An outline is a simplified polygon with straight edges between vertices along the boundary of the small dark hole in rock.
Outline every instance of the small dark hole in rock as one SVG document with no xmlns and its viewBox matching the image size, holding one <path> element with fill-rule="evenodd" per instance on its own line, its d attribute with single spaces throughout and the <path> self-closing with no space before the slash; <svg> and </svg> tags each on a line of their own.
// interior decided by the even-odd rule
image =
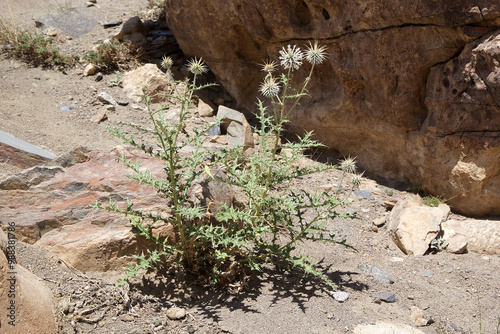
<svg viewBox="0 0 500 334">
<path fill-rule="evenodd" d="M 452 92 L 454 95 L 457 94 L 458 90 L 457 92 L 457 89 L 453 89 Z"/>
<path fill-rule="evenodd" d="M 450 82 L 449 82 L 448 78 L 444 78 L 442 82 L 444 87 L 447 88 L 450 86 Z"/>
<path fill-rule="evenodd" d="M 323 8 L 322 13 L 325 19 L 325 20 L 329 20 L 330 18 L 330 16 L 328 12 L 325 8 Z"/>
<path fill-rule="evenodd" d="M 305 26 L 306 25 L 310 23 L 311 19 L 311 14 L 309 9 L 307 5 L 304 1 L 300 1 L 296 4 L 295 9 L 295 15 L 297 18 L 300 24 Z"/>
</svg>

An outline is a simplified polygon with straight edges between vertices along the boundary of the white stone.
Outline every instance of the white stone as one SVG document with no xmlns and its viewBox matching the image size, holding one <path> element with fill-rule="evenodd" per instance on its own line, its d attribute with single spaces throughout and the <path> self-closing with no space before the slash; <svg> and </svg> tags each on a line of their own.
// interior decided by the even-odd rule
<svg viewBox="0 0 500 334">
<path fill-rule="evenodd" d="M 349 298 L 349 294 L 347 292 L 339 291 L 335 291 L 337 292 L 333 292 L 332 295 L 334 299 L 340 302 L 344 302 Z"/>
</svg>

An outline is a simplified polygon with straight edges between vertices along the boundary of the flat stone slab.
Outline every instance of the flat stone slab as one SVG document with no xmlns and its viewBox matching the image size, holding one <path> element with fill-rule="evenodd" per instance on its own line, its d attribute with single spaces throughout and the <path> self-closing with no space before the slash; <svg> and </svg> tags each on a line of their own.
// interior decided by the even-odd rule
<svg viewBox="0 0 500 334">
<path fill-rule="evenodd" d="M 2 143 L 17 149 L 49 159 L 53 159 L 57 157 L 51 153 L 25 141 L 15 137 L 8 133 L 0 130 L 0 143 Z"/>
<path fill-rule="evenodd" d="M 59 10 L 40 19 L 39 20 L 46 26 L 53 27 L 59 32 L 74 38 L 79 37 L 89 32 L 97 26 L 102 16 L 94 10 L 86 8 L 67 8 L 67 10 Z"/>
</svg>

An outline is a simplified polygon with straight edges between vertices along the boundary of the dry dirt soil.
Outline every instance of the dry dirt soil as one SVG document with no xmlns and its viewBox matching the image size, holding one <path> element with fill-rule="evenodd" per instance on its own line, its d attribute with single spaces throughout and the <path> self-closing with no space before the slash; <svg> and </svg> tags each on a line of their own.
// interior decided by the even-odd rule
<svg viewBox="0 0 500 334">
<path fill-rule="evenodd" d="M 247 284 L 236 291 L 224 292 L 192 284 L 189 277 L 169 276 L 137 281 L 128 288 L 116 288 L 116 279 L 123 273 L 80 273 L 65 266 L 63 262 L 36 246 L 22 244 L 19 253 L 20 263 L 43 279 L 53 292 L 62 333 L 350 333 L 358 324 L 373 324 L 381 321 L 411 325 L 411 306 L 418 306 L 434 323 L 419 329 L 425 333 L 497 333 L 500 310 L 500 260 L 498 256 L 471 253 L 459 255 L 442 252 L 421 257 L 405 256 L 391 241 L 385 227 L 374 229 L 371 221 L 388 214 L 388 209 L 384 203 L 389 197 L 402 198 L 416 196 L 366 178 L 361 188 L 369 192 L 372 197 L 351 196 L 352 203 L 345 209 L 357 213 L 358 219 L 332 221 L 330 227 L 340 239 L 344 238 L 358 250 L 350 251 L 340 246 L 306 243 L 300 246 L 320 262 L 320 268 L 338 285 L 337 290 L 349 293 L 349 299 L 342 303 L 335 300 L 317 280 L 296 273 L 284 274 L 267 269 L 261 274 L 251 277 Z M 102 81 L 96 82 L 93 76 L 83 77 L 81 66 L 65 71 L 34 68 L 1 54 L 0 59 L 0 129 L 58 156 L 79 145 L 94 149 L 108 149 L 121 143 L 100 126 L 114 126 L 119 121 L 139 123 L 145 121 L 145 112 L 132 108 L 132 103 L 109 114 L 108 120 L 98 125 L 90 120 L 104 107 L 96 101 L 97 92 L 106 91 L 116 99 L 129 99 L 120 87 L 108 87 L 115 78 L 114 74 L 106 74 Z M 61 38 L 57 45 L 65 52 L 84 54 L 100 39 L 107 39 L 117 28 L 105 29 L 99 24 L 88 23 L 125 20 L 147 10 L 148 2 L 144 0 L 97 0 L 97 7 L 86 8 L 84 1 L 60 0 L 0 0 L 0 13 L 7 19 L 11 14 L 17 25 L 35 30 L 35 19 L 45 20 L 76 8 L 87 15 L 85 20 L 72 22 L 72 27 L 83 26 L 71 39 Z M 339 176 L 333 172 L 321 178 L 313 176 L 299 180 L 296 186 L 310 189 L 336 180 Z M 373 265 L 385 271 L 395 281 L 391 284 L 385 284 L 361 271 L 359 265 Z M 164 311 L 173 306 L 185 308 L 189 314 L 182 320 L 167 320 Z M 376 295 L 387 292 L 394 293 L 397 301 L 376 303 Z M 18 171 L 12 167 L 0 164 L 1 177 Z M 59 109 L 74 103 L 76 108 L 66 112 Z"/>
</svg>

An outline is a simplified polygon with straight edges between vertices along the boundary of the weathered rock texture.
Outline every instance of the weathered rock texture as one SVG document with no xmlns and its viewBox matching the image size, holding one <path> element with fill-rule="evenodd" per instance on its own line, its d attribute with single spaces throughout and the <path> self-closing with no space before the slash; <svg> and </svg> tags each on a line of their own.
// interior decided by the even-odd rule
<svg viewBox="0 0 500 334">
<path fill-rule="evenodd" d="M 328 47 L 329 61 L 319 66 L 309 87 L 311 98 L 303 100 L 291 116 L 290 130 L 301 133 L 305 130 L 314 130 L 317 138 L 332 150 L 344 155 L 356 155 L 362 167 L 385 177 L 409 181 L 447 198 L 454 209 L 467 215 L 500 215 L 500 49 L 499 45 L 500 3 L 495 0 L 433 1 L 429 0 L 397 1 L 257 0 L 253 1 L 233 0 L 180 1 L 166 0 L 167 21 L 184 52 L 188 55 L 202 57 L 242 108 L 254 112 L 258 87 L 264 75 L 259 66 L 268 58 L 277 59 L 279 49 L 288 44 L 303 44 L 307 40 L 318 39 Z M 305 65 L 294 77 L 303 79 L 309 69 Z"/>
<path fill-rule="evenodd" d="M 134 208 L 152 212 L 167 212 L 165 205 L 165 198 L 159 195 L 155 189 L 141 184 L 134 180 L 128 179 L 124 175 L 131 172 L 117 158 L 124 154 L 130 159 L 144 164 L 143 168 L 148 168 L 155 175 L 162 175 L 163 163 L 157 160 L 122 147 L 118 147 L 109 152 L 89 152 L 87 156 L 88 160 L 70 167 L 37 185 L 28 185 L 26 190 L 0 190 L 0 225 L 4 227 L 9 223 L 16 223 L 16 237 L 21 241 L 36 244 L 53 252 L 69 264 L 82 271 L 103 271 L 120 269 L 134 261 L 133 255 L 140 254 L 147 246 L 152 247 L 142 238 L 138 238 L 124 215 L 88 208 L 87 206 L 96 202 L 107 204 L 110 199 L 116 202 L 118 207 L 125 208 L 127 198 L 134 202 Z M 174 235 L 172 228 L 162 221 L 158 221 L 153 228 L 166 237 L 170 233 Z"/>
</svg>

